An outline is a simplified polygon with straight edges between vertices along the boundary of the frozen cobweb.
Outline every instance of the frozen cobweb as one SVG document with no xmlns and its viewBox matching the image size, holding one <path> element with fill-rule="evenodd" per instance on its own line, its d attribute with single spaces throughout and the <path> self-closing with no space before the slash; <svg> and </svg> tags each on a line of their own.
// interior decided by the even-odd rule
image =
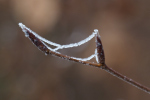
<svg viewBox="0 0 150 100">
<path fill-rule="evenodd" d="M 77 47 L 81 45 L 84 44 L 89 41 L 93 38 L 98 34 L 99 34 L 97 29 L 95 29 L 93 33 L 89 36 L 83 40 L 80 41 L 76 43 L 73 43 L 65 45 L 61 45 L 57 43 L 55 43 L 46 39 L 42 37 L 36 33 L 34 32 L 23 24 L 21 23 L 19 23 L 20 28 L 21 27 L 23 32 L 24 32 L 26 37 L 29 37 L 27 33 L 27 31 L 31 32 L 36 37 L 42 41 L 42 43 L 46 43 L 50 45 L 57 47 L 53 49 L 49 47 L 49 46 L 45 44 L 48 49 L 54 52 L 59 53 L 61 53 L 57 51 L 60 49 L 68 48 Z M 92 59 L 92 58 L 96 58 L 96 61 L 99 63 L 97 55 L 97 49 L 95 49 L 95 53 L 90 56 L 86 58 L 82 58 L 72 57 L 70 58 L 73 58 L 77 60 L 84 61 L 88 61 Z"/>
</svg>

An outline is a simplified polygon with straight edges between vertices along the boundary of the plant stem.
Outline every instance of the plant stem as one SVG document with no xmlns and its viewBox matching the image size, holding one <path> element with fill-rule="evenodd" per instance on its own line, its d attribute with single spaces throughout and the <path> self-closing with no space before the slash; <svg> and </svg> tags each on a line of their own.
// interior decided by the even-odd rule
<svg viewBox="0 0 150 100">
<path fill-rule="evenodd" d="M 61 54 L 57 52 L 53 51 L 49 49 L 48 48 L 46 44 L 45 44 L 37 37 L 31 32 L 25 28 L 22 29 L 24 29 L 23 32 L 25 32 L 26 36 L 30 39 L 35 46 L 43 52 L 48 55 L 49 54 L 63 59 L 71 61 L 80 63 L 82 64 L 91 66 L 100 68 L 104 70 L 114 76 L 136 87 L 137 87 L 137 88 L 142 90 L 145 91 L 145 92 L 150 94 L 150 88 L 147 87 L 127 77 L 121 74 L 109 67 L 105 64 L 104 53 L 101 42 L 100 38 L 98 35 L 96 39 L 97 39 L 97 44 L 99 59 L 100 62 L 102 61 L 102 63 L 98 63 L 94 63 L 86 61 L 82 61 L 66 55 Z"/>
<path fill-rule="evenodd" d="M 105 65 L 101 67 L 102 69 L 114 76 L 124 81 L 125 82 L 126 82 L 136 87 L 137 88 L 142 90 L 145 91 L 145 92 L 150 94 L 150 88 L 147 87 L 133 80 L 132 79 L 125 76 L 121 74 L 113 69 L 109 67 L 105 64 Z"/>
</svg>

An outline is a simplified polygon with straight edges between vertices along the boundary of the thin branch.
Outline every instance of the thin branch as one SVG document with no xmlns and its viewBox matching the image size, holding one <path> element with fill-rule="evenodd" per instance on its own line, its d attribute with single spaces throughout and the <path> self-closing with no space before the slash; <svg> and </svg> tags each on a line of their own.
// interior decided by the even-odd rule
<svg viewBox="0 0 150 100">
<path fill-rule="evenodd" d="M 135 81 L 119 73 L 111 68 L 108 67 L 105 63 L 105 58 L 103 49 L 102 44 L 100 37 L 98 33 L 98 31 L 95 30 L 95 34 L 97 32 L 96 37 L 96 41 L 97 51 L 96 49 L 95 54 L 97 54 L 96 58 L 98 61 L 98 63 L 94 63 L 86 61 L 76 59 L 73 57 L 72 57 L 65 55 L 58 53 L 60 52 L 52 51 L 54 50 L 50 48 L 40 39 L 42 38 L 38 38 L 37 35 L 33 34 L 33 32 L 28 30 L 28 29 L 25 28 L 27 27 L 21 27 L 26 36 L 28 37 L 37 48 L 43 52 L 48 55 L 49 54 L 63 59 L 71 61 L 80 63 L 82 64 L 91 66 L 103 69 L 104 70 L 114 76 L 136 87 L 137 87 L 137 88 L 142 90 L 145 91 L 145 92 L 150 94 L 150 88 L 146 87 L 147 86 L 142 85 Z"/>
<path fill-rule="evenodd" d="M 130 84 L 136 87 L 141 90 L 145 91 L 145 92 L 150 94 L 150 88 L 147 87 L 133 80 L 132 79 L 125 76 L 119 73 L 106 65 L 105 65 L 101 68 L 104 68 L 102 69 L 108 72 L 112 75 Z"/>
</svg>

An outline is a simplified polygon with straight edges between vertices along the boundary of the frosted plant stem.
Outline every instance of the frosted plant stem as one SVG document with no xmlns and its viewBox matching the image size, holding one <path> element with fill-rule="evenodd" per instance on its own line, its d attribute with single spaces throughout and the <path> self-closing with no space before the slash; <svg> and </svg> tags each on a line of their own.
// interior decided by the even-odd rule
<svg viewBox="0 0 150 100">
<path fill-rule="evenodd" d="M 71 57 L 66 55 L 60 54 L 60 53 L 53 50 L 40 40 L 44 38 L 39 38 L 39 36 L 35 34 L 34 33 L 34 32 L 24 26 L 25 25 L 19 24 L 19 25 L 22 29 L 25 34 L 32 42 L 36 47 L 37 45 L 37 48 L 46 54 L 49 55 L 49 54 L 66 60 L 77 62 L 82 64 L 91 66 L 99 68 L 104 70 L 114 76 L 134 86 L 137 88 L 142 90 L 149 94 L 150 94 L 150 88 L 147 87 L 127 77 L 119 73 L 111 68 L 110 68 L 105 64 L 105 60 L 104 53 L 102 45 L 100 38 L 99 34 L 98 36 L 98 32 L 96 29 L 95 33 L 97 33 L 96 38 L 96 40 L 97 50 L 95 50 L 95 54 L 94 54 L 87 58 L 82 59 L 80 58 Z M 91 59 L 95 56 L 98 63 L 94 63 L 86 61 Z M 58 47 L 60 46 L 58 43 Z M 52 44 L 56 45 L 55 43 Z"/>
</svg>

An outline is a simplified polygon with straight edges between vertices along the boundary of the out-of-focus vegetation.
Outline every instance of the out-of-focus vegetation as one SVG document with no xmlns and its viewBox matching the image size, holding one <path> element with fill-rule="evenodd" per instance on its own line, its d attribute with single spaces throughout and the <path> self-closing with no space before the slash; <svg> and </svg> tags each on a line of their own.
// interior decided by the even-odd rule
<svg viewBox="0 0 150 100">
<path fill-rule="evenodd" d="M 0 0 L 0 100 L 149 100 L 150 95 L 114 77 L 100 69 L 71 62 L 66 61 L 52 56 L 46 56 L 37 49 L 28 39 L 24 37 L 24 34 L 18 26 L 18 22 L 22 22 L 40 35 L 52 41 L 62 44 L 67 44 L 77 42 L 85 38 L 92 33 L 95 28 L 99 29 L 105 52 L 107 65 L 121 73 L 149 87 L 150 87 L 150 44 L 150 4 L 149 0 Z M 94 40 L 82 46 L 76 48 L 60 50 L 61 53 L 78 57 L 86 57 L 94 53 L 95 46 Z"/>
</svg>

